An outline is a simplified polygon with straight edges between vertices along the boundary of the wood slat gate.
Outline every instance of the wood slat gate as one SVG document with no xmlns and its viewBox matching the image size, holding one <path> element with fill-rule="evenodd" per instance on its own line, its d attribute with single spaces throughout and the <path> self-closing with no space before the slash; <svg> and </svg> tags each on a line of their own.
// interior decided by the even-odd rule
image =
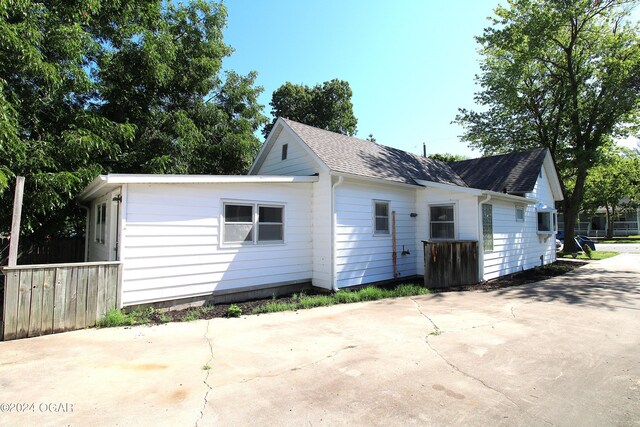
<svg viewBox="0 0 640 427">
<path fill-rule="evenodd" d="M 54 264 L 42 265 L 25 265 L 2 268 L 5 276 L 2 339 L 9 340 L 30 337 L 91 327 L 112 308 L 121 308 L 121 262 L 100 262 L 94 263 Z"/>
<path fill-rule="evenodd" d="M 425 267 L 424 283 L 426 287 L 433 288 L 441 288 L 460 285 L 467 285 L 479 283 L 478 246 L 478 241 L 423 241 L 424 245 Z"/>
</svg>

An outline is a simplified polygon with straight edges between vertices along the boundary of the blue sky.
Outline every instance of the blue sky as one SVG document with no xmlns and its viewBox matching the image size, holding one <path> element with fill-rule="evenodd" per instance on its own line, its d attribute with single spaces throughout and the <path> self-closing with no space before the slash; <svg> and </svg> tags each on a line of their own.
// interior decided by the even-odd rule
<svg viewBox="0 0 640 427">
<path fill-rule="evenodd" d="M 358 120 L 358 137 L 365 138 L 372 132 L 379 143 L 418 153 L 422 153 L 422 143 L 427 142 L 427 153 L 450 153 L 479 156 L 458 139 L 463 129 L 451 123 L 460 107 L 473 107 L 474 75 L 479 72 L 479 57 L 474 37 L 490 24 L 487 19 L 499 1 L 495 0 L 436 1 L 432 0 L 365 1 L 361 0 L 296 1 L 290 0 L 230 0 L 225 3 L 228 9 L 228 27 L 225 32 L 225 41 L 236 50 L 224 63 L 225 68 L 245 74 L 252 70 L 258 71 L 258 84 L 265 88 L 260 100 L 268 112 L 272 92 L 287 81 L 311 86 L 335 78 L 348 81 L 353 91 L 354 112 Z"/>
</svg>

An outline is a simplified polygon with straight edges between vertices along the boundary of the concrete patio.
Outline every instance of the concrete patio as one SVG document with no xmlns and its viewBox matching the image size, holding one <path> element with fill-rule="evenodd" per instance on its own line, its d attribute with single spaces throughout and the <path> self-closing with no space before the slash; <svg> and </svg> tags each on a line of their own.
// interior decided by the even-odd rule
<svg viewBox="0 0 640 427">
<path fill-rule="evenodd" d="M 640 254 L 625 254 L 611 259 L 592 263 L 569 274 L 545 282 L 487 292 L 446 293 L 275 314 L 162 325 L 83 331 L 0 343 L 0 425 L 292 425 L 640 425 Z"/>
</svg>

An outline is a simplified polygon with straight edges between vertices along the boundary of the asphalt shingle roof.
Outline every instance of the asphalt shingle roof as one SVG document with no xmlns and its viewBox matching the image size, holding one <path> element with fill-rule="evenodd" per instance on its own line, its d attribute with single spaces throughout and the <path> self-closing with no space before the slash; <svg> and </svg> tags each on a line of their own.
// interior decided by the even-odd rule
<svg viewBox="0 0 640 427">
<path fill-rule="evenodd" d="M 479 189 L 520 195 L 533 190 L 547 152 L 547 148 L 540 148 L 534 150 L 480 158 L 450 163 L 448 164 L 466 183 L 470 187 Z"/>
<path fill-rule="evenodd" d="M 451 168 L 447 163 L 409 153 L 398 149 L 377 144 L 373 142 L 320 129 L 287 119 L 283 119 L 287 124 L 331 170 L 341 173 L 388 180 L 410 184 L 415 184 L 415 179 L 466 187 L 467 185 Z"/>
</svg>

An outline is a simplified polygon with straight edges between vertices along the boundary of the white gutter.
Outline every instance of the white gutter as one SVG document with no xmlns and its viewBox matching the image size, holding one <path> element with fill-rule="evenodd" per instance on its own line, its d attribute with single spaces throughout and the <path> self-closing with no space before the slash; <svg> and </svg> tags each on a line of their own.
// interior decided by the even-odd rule
<svg viewBox="0 0 640 427">
<path fill-rule="evenodd" d="M 482 205 L 489 202 L 492 198 L 492 195 L 485 193 L 486 198 L 478 203 L 478 240 L 479 244 L 478 247 L 479 255 L 478 259 L 479 279 L 483 281 L 484 275 L 484 236 L 482 230 Z"/>
<path fill-rule="evenodd" d="M 333 292 L 338 292 L 337 279 L 337 266 L 336 243 L 337 213 L 335 207 L 335 189 L 342 184 L 344 180 L 344 176 L 338 176 L 338 181 L 332 185 L 331 200 L 332 221 L 331 232 L 332 238 L 331 242 L 332 262 L 332 288 Z"/>
</svg>

